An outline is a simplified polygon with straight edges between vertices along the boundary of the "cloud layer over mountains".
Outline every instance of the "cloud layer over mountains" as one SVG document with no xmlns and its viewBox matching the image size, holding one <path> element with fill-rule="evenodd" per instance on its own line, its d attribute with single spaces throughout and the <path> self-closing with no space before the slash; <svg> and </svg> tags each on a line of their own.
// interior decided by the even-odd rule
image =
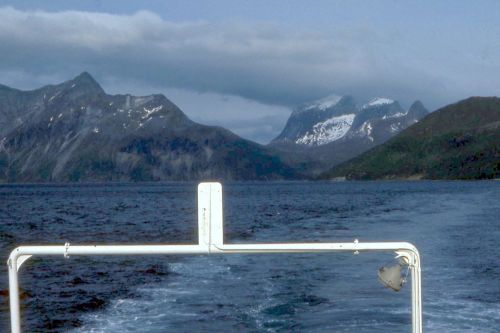
<svg viewBox="0 0 500 333">
<path fill-rule="evenodd" d="M 90 12 L 68 11 L 62 12 L 22 11 L 7 7 L 0 9 L 0 50 L 4 56 L 0 65 L 3 72 L 21 71 L 33 76 L 58 74 L 65 71 L 78 72 L 84 69 L 102 76 L 131 78 L 163 86 L 236 95 L 266 103 L 285 105 L 295 105 L 333 92 L 370 97 L 381 94 L 405 100 L 424 95 L 433 96 L 436 88 L 442 88 L 442 81 L 422 68 L 409 67 L 410 59 L 399 59 L 390 52 L 394 47 L 391 36 L 383 36 L 367 29 L 340 30 L 331 37 L 317 32 L 297 31 L 274 25 L 258 24 L 193 22 L 183 23 L 172 23 L 147 10 L 130 15 L 120 15 Z"/>
</svg>

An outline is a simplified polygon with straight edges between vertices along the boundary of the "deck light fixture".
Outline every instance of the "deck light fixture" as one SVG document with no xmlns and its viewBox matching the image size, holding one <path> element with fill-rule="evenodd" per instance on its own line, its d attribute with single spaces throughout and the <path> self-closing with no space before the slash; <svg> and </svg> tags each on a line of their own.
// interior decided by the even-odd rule
<svg viewBox="0 0 500 333">
<path fill-rule="evenodd" d="M 388 268 L 384 266 L 379 269 L 378 274 L 378 278 L 381 283 L 386 287 L 391 289 L 397 292 L 401 289 L 405 281 L 404 280 L 401 275 L 401 264 L 397 264 Z"/>
<path fill-rule="evenodd" d="M 398 263 L 394 265 L 389 267 L 383 266 L 378 270 L 378 279 L 380 283 L 386 287 L 398 292 L 403 286 L 406 283 L 410 267 L 409 263 L 405 258 L 398 255 L 395 259 L 398 259 Z M 401 271 L 403 266 L 407 267 L 406 273 L 404 277 L 402 276 Z"/>
</svg>

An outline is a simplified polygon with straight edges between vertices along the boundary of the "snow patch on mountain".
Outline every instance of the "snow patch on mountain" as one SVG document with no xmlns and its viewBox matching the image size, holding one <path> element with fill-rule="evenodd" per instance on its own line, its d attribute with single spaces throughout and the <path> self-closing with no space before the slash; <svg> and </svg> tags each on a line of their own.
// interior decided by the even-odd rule
<svg viewBox="0 0 500 333">
<path fill-rule="evenodd" d="M 303 110 L 305 111 L 313 109 L 318 109 L 322 111 L 323 111 L 332 107 L 336 105 L 342 98 L 342 96 L 334 95 L 330 95 L 326 97 L 318 100 L 306 106 Z"/>
<path fill-rule="evenodd" d="M 145 107 L 143 108 L 144 112 L 142 116 L 142 119 L 144 119 L 148 118 L 153 114 L 163 109 L 163 105 L 159 105 L 159 106 L 151 108 L 147 108 Z"/>
<path fill-rule="evenodd" d="M 390 115 L 385 115 L 381 118 L 385 120 L 386 119 L 398 118 L 406 116 L 409 113 L 407 112 L 397 112 L 397 113 Z"/>
<path fill-rule="evenodd" d="M 372 141 L 373 143 L 374 139 L 371 135 L 373 130 L 373 126 L 372 125 L 369 121 L 365 121 L 362 125 L 359 131 L 371 141 Z"/>
<path fill-rule="evenodd" d="M 362 106 L 363 109 L 370 107 L 379 106 L 387 104 L 391 104 L 395 102 L 394 100 L 387 98 L 382 98 L 378 97 L 373 99 L 368 103 Z"/>
<path fill-rule="evenodd" d="M 307 145 L 321 145 L 329 143 L 337 140 L 345 136 L 351 127 L 355 117 L 355 114 L 349 114 L 340 116 L 333 117 L 323 122 L 319 122 L 313 126 L 312 132 L 306 132 L 306 134 L 296 140 L 296 144 Z"/>
<path fill-rule="evenodd" d="M 391 124 L 390 129 L 391 133 L 395 133 L 399 132 L 402 128 L 401 123 L 399 122 L 395 124 Z"/>
</svg>

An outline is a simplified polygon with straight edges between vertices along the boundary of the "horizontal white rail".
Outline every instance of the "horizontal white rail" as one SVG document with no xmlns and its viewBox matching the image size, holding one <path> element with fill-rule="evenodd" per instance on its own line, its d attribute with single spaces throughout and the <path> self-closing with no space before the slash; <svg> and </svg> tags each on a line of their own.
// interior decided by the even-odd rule
<svg viewBox="0 0 500 333">
<path fill-rule="evenodd" d="M 360 242 L 356 241 L 347 243 L 268 243 L 246 244 L 224 244 L 223 239 L 222 189 L 220 183 L 200 183 L 198 190 L 198 218 L 199 244 L 155 245 L 73 245 L 67 243 L 63 245 L 39 246 L 20 246 L 12 251 L 8 260 L 11 316 L 11 333 L 20 333 L 21 329 L 18 278 L 18 272 L 22 264 L 32 256 L 50 256 L 59 255 L 66 258 L 70 256 L 144 255 L 185 254 L 202 254 L 251 253 L 288 253 L 311 252 L 352 252 L 357 253 L 365 251 L 392 251 L 408 263 L 411 270 L 412 282 L 412 333 L 422 333 L 421 279 L 420 260 L 418 249 L 410 243 L 404 242 Z"/>
</svg>

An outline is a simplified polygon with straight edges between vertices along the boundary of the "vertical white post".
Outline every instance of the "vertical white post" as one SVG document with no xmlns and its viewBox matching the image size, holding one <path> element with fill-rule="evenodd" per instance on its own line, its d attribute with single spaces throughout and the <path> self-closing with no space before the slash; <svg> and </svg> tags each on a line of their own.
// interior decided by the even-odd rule
<svg viewBox="0 0 500 333">
<path fill-rule="evenodd" d="M 9 280 L 9 296 L 11 316 L 11 333 L 21 333 L 20 314 L 19 290 L 18 281 L 18 271 L 17 256 L 13 253 L 9 258 L 8 262 Z"/>
<path fill-rule="evenodd" d="M 418 250 L 414 245 L 407 243 L 399 249 L 395 249 L 395 253 L 397 254 L 396 258 L 402 258 L 405 263 L 410 267 L 411 272 L 412 310 L 412 333 L 423 333 L 422 306 L 421 277 L 421 268 L 420 255 Z"/>
<path fill-rule="evenodd" d="M 223 218 L 222 195 L 222 187 L 220 183 L 214 182 L 210 183 L 200 183 L 198 187 L 198 219 L 199 241 L 199 245 L 202 246 L 207 247 L 209 252 L 213 251 L 217 251 L 223 246 Z"/>
<path fill-rule="evenodd" d="M 212 250 L 217 250 L 222 248 L 224 242 L 223 237 L 223 217 L 222 194 L 222 187 L 220 183 L 211 183 L 211 203 L 210 226 L 210 237 L 212 248 Z"/>
<path fill-rule="evenodd" d="M 200 183 L 198 186 L 198 240 L 199 246 L 207 248 L 207 253 L 210 246 L 210 217 L 211 207 L 210 205 L 211 199 L 210 197 L 211 193 L 210 189 L 211 189 L 210 183 Z"/>
<path fill-rule="evenodd" d="M 421 281 L 421 274 L 420 261 L 417 253 L 415 261 L 415 264 L 412 268 L 412 321 L 413 333 L 422 333 L 423 329 L 422 314 L 422 304 Z"/>
</svg>

